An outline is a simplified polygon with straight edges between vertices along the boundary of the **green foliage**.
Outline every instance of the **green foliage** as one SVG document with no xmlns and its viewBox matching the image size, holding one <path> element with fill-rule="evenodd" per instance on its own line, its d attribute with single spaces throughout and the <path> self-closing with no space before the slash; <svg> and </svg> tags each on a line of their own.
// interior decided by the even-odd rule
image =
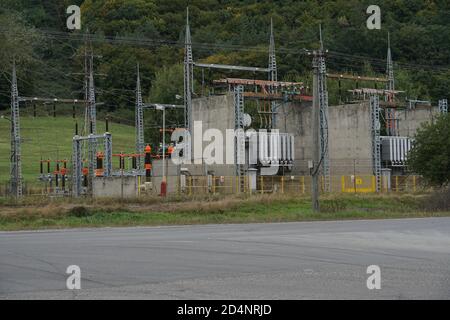
<svg viewBox="0 0 450 320">
<path fill-rule="evenodd" d="M 408 158 L 409 165 L 412 170 L 422 175 L 432 185 L 439 186 L 448 185 L 450 181 L 450 114 L 439 116 L 434 123 L 426 123 L 420 128 L 415 137 L 414 147 L 410 152 Z"/>
<path fill-rule="evenodd" d="M 0 8 L 0 42 L 1 46 L 0 53 L 0 110 L 9 104 L 10 81 L 10 76 L 14 59 L 18 65 L 26 67 L 17 71 L 20 78 L 25 74 L 24 70 L 31 67 L 35 61 L 33 54 L 36 46 L 41 39 L 38 33 L 34 29 L 30 27 L 19 13 L 15 12 L 6 12 Z M 29 89 L 33 87 L 33 80 L 30 76 L 28 83 L 20 82 L 21 87 Z"/>
<path fill-rule="evenodd" d="M 184 83 L 183 72 L 183 64 L 175 64 L 171 66 L 165 66 L 158 70 L 156 73 L 149 96 L 148 100 L 153 103 L 174 104 L 183 104 Z M 160 111 L 147 111 L 153 113 L 150 119 L 146 121 L 146 125 L 147 129 L 146 134 L 147 141 L 160 141 L 159 137 L 160 135 L 159 130 L 162 126 L 162 116 Z M 182 127 L 184 123 L 184 111 L 179 109 L 177 110 L 167 110 L 166 115 L 166 126 L 174 128 Z M 199 84 L 194 83 L 194 87 Z"/>
<path fill-rule="evenodd" d="M 295 79 L 310 85 L 311 58 L 301 53 L 303 48 L 318 48 L 318 25 L 322 24 L 325 47 L 330 50 L 327 65 L 329 71 L 384 76 L 386 66 L 387 32 L 390 31 L 398 89 L 407 91 L 406 95 L 411 98 L 437 100 L 450 96 L 450 2 L 435 0 L 377 0 L 382 10 L 382 30 L 367 30 L 365 10 L 373 1 L 365 0 L 246 1 L 238 0 L 110 0 L 106 1 L 84 0 L 45 1 L 3 0 L 0 6 L 0 39 L 3 47 L 0 53 L 0 69 L 8 74 L 12 55 L 34 56 L 37 62 L 32 65 L 20 64 L 20 72 L 27 70 L 27 83 L 18 81 L 22 94 L 57 95 L 80 97 L 83 87 L 82 76 L 74 77 L 67 74 L 82 73 L 84 45 L 83 41 L 46 37 L 36 48 L 26 37 L 33 35 L 32 28 L 68 32 L 65 28 L 66 8 L 68 4 L 81 4 L 83 29 L 100 37 L 93 45 L 95 53 L 104 57 L 95 61 L 95 71 L 106 75 L 95 79 L 99 98 L 110 111 L 133 107 L 136 63 L 140 61 L 144 95 L 148 96 L 159 71 L 165 66 L 169 68 L 182 62 L 183 58 L 182 42 L 184 37 L 185 9 L 189 5 L 194 46 L 194 59 L 207 62 L 257 66 L 266 66 L 270 19 L 274 22 L 280 79 Z M 205 75 L 205 81 L 226 76 L 241 77 L 254 77 L 246 73 L 233 72 L 229 73 L 214 70 Z M 337 84 L 330 81 L 330 103 L 345 101 L 345 95 L 339 96 Z M 7 107 L 8 85 L 3 79 L 0 83 L 0 108 Z M 355 83 L 347 82 L 342 87 L 343 92 L 354 87 Z M 13 35 L 6 41 L 4 29 Z M 369 61 L 355 56 L 371 56 Z M 56 72 L 46 64 L 61 71 Z"/>
<path fill-rule="evenodd" d="M 156 72 L 155 79 L 153 82 L 152 88 L 150 92 L 149 98 L 151 102 L 163 103 L 172 104 L 181 103 L 176 98 L 177 94 L 182 97 L 184 92 L 183 71 L 183 64 L 176 64 L 169 67 L 165 66 L 161 69 Z"/>
</svg>

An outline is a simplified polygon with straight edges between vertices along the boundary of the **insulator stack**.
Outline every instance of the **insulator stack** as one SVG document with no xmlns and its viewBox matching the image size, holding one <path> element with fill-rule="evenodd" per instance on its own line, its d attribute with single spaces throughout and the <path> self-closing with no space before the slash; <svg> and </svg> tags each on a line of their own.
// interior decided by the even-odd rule
<svg viewBox="0 0 450 320">
<path fill-rule="evenodd" d="M 61 178 L 62 189 L 65 190 L 65 186 L 67 171 L 67 160 L 63 160 L 62 162 L 63 164 L 63 168 L 60 170 Z"/>
<path fill-rule="evenodd" d="M 83 187 L 88 187 L 88 179 L 89 169 L 85 167 L 84 166 L 82 170 L 83 178 Z"/>
<path fill-rule="evenodd" d="M 97 155 L 96 160 L 97 158 L 97 164 L 96 175 L 97 177 L 105 175 L 104 174 L 104 153 L 102 152 L 98 152 Z"/>
<path fill-rule="evenodd" d="M 121 170 L 125 170 L 125 156 L 123 152 L 122 151 L 119 155 L 119 169 Z"/>
<path fill-rule="evenodd" d="M 55 187 L 59 187 L 59 177 L 60 169 L 59 171 L 60 167 L 59 162 L 57 162 L 56 165 L 56 169 L 54 173 L 55 177 Z"/>
<path fill-rule="evenodd" d="M 151 148 L 148 144 L 145 149 L 145 169 L 146 181 L 149 182 L 151 177 L 152 164 L 151 163 Z"/>
</svg>

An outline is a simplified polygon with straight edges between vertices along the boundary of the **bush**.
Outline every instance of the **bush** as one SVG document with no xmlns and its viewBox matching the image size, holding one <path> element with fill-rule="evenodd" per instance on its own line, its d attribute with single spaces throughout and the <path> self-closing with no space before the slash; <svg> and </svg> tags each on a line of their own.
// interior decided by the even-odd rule
<svg viewBox="0 0 450 320">
<path fill-rule="evenodd" d="M 426 211 L 450 211 L 450 188 L 445 188 L 425 198 L 422 203 L 422 208 Z"/>
<path fill-rule="evenodd" d="M 410 169 L 423 176 L 430 185 L 441 187 L 448 185 L 450 181 L 450 114 L 439 116 L 434 122 L 423 124 L 416 134 L 413 148 L 408 155 L 408 162 Z"/>
<path fill-rule="evenodd" d="M 73 207 L 73 208 L 69 210 L 69 216 L 80 217 L 84 217 L 91 216 L 93 213 L 87 208 L 83 206 L 76 206 L 78 207 Z"/>
</svg>

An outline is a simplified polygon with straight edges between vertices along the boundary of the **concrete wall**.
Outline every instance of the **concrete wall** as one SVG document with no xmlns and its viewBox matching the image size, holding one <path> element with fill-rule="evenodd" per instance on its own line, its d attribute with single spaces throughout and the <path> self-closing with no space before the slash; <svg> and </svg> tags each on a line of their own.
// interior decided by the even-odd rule
<svg viewBox="0 0 450 320">
<path fill-rule="evenodd" d="M 409 110 L 400 111 L 398 114 L 399 122 L 399 135 L 404 136 L 413 137 L 416 132 L 420 127 L 422 123 L 428 122 L 433 120 L 439 113 L 438 107 L 417 106 L 416 108 Z"/>
<path fill-rule="evenodd" d="M 329 106 L 329 151 L 331 174 L 335 176 L 356 174 L 361 175 L 372 175 L 372 142 L 370 106 L 368 100 L 356 104 Z M 309 175 L 308 160 L 312 160 L 312 103 L 286 103 L 279 106 L 276 124 L 276 128 L 283 132 L 294 134 L 295 140 L 295 164 L 292 172 L 287 174 L 298 175 Z M 193 100 L 193 119 L 197 121 L 201 120 L 203 124 L 203 131 L 210 128 L 218 129 L 223 132 L 227 129 L 234 129 L 234 97 L 232 93 L 227 95 L 201 98 Z M 415 109 L 399 111 L 397 116 L 400 118 L 399 131 L 400 136 L 413 136 L 422 123 L 433 119 L 438 112 L 436 107 L 427 107 L 419 106 Z M 216 171 L 216 175 L 234 175 L 234 166 L 216 165 L 206 169 Z M 203 167 L 192 172 L 205 172 Z M 203 143 L 204 148 L 209 143 Z"/>
<path fill-rule="evenodd" d="M 370 109 L 368 103 L 363 102 L 359 104 L 333 106 L 329 106 L 329 151 L 331 171 L 331 175 L 339 175 L 352 173 L 363 174 L 371 172 L 371 160 L 372 150 L 370 126 Z M 312 160 L 312 108 L 311 104 L 287 104 L 281 108 L 277 117 L 277 127 L 280 131 L 294 134 L 295 138 L 295 164 L 292 174 L 297 175 L 309 175 L 308 160 Z"/>
<path fill-rule="evenodd" d="M 234 108 L 234 95 L 231 93 L 225 95 L 204 97 L 193 100 L 193 119 L 196 121 L 202 121 L 204 130 L 211 128 L 218 129 L 223 132 L 227 129 L 234 129 L 235 125 Z"/>
<path fill-rule="evenodd" d="M 98 177 L 93 180 L 94 197 L 99 198 L 104 197 L 108 197 L 119 198 L 123 196 L 125 198 L 133 198 L 138 196 L 138 186 L 137 177 L 129 177 L 125 176 L 123 177 Z M 122 185 L 123 187 L 123 195 L 122 192 Z"/>
<path fill-rule="evenodd" d="M 203 133 L 209 129 L 218 129 L 222 134 L 224 139 L 223 144 L 224 156 L 224 162 L 225 164 L 226 155 L 225 146 L 226 130 L 229 129 L 234 130 L 235 126 L 234 95 L 232 93 L 224 95 L 204 97 L 193 100 L 193 121 L 202 121 Z M 187 166 L 183 164 L 183 167 L 187 168 L 192 175 L 203 175 L 210 170 L 214 171 L 216 176 L 235 176 L 235 166 L 226 164 L 220 165 L 207 165 L 203 163 L 199 157 L 195 155 L 195 149 L 196 145 L 194 142 L 193 161 L 200 161 L 199 163 Z M 202 150 L 211 143 L 209 142 L 203 142 Z M 195 141 L 196 136 L 194 131 L 192 137 L 192 141 Z"/>
</svg>

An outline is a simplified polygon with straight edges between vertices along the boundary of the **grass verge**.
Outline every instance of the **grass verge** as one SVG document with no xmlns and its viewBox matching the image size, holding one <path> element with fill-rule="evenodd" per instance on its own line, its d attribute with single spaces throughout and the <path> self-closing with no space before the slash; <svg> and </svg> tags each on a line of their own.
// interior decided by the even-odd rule
<svg viewBox="0 0 450 320">
<path fill-rule="evenodd" d="M 423 210 L 421 204 L 425 198 L 415 195 L 329 195 L 321 198 L 321 213 L 312 212 L 309 198 L 283 195 L 259 195 L 245 198 L 237 197 L 229 197 L 225 198 L 215 197 L 192 199 L 173 198 L 166 200 L 154 198 L 135 200 L 121 201 L 110 199 L 91 201 L 87 200 L 75 202 L 66 199 L 56 200 L 40 199 L 40 201 L 27 201 L 17 204 L 6 201 L 0 202 L 0 230 L 23 230 L 94 227 L 152 226 L 173 225 L 272 222 L 311 221 L 330 220 L 409 218 L 450 216 L 450 212 L 444 211 L 438 211 L 432 212 Z"/>
</svg>

